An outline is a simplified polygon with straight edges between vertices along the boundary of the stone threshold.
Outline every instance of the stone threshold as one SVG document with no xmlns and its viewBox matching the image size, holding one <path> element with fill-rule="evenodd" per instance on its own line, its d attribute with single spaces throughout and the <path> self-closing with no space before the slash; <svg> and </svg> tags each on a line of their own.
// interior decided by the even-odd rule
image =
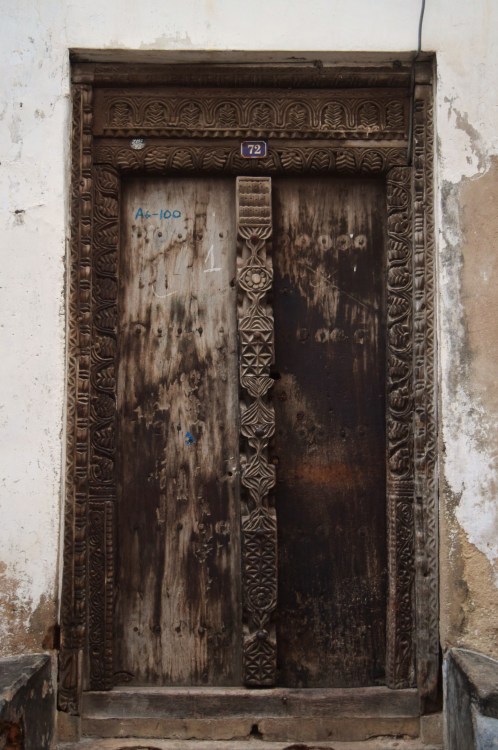
<svg viewBox="0 0 498 750">
<path fill-rule="evenodd" d="M 426 745 L 419 739 L 413 739 L 386 737 L 378 737 L 374 739 L 357 742 L 313 742 L 309 743 L 297 742 L 267 742 L 256 739 L 252 740 L 227 741 L 181 740 L 135 739 L 99 739 L 89 738 L 76 743 L 62 743 L 57 746 L 57 750 L 442 750 L 442 745 Z"/>
</svg>

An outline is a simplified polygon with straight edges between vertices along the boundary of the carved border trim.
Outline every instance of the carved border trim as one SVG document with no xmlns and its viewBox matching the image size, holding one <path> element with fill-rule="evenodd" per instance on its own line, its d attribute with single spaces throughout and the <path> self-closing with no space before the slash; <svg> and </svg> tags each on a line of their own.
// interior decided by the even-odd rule
<svg viewBox="0 0 498 750">
<path fill-rule="evenodd" d="M 93 256 L 94 272 L 92 287 L 92 316 L 90 413 L 91 427 L 89 459 L 88 570 L 89 603 L 88 608 L 89 683 L 93 689 L 108 689 L 112 688 L 113 660 L 112 645 L 114 581 L 114 514 L 116 498 L 115 449 L 117 318 L 120 178 L 116 169 L 106 166 L 97 166 L 94 171 L 94 187 L 95 191 Z"/>
<path fill-rule="evenodd" d="M 238 256 L 241 262 L 238 273 L 239 302 L 238 307 L 238 325 L 240 352 L 240 383 L 242 392 L 240 417 L 242 450 L 241 455 L 241 484 L 245 491 L 245 500 L 241 509 L 243 598 L 245 619 L 243 645 L 243 677 L 246 685 L 254 687 L 274 686 L 276 679 L 276 632 L 272 617 L 277 605 L 277 521 L 275 509 L 270 507 L 269 495 L 275 484 L 275 467 L 268 462 L 268 444 L 275 431 L 275 415 L 273 406 L 266 396 L 273 384 L 269 369 L 274 360 L 274 319 L 267 300 L 272 288 L 273 270 L 268 246 L 272 231 L 271 177 L 246 178 L 238 176 L 236 183 Z"/>
<path fill-rule="evenodd" d="M 241 158 L 239 146 L 225 145 L 214 142 L 207 145 L 167 144 L 147 145 L 141 150 L 133 150 L 129 144 L 125 145 L 122 140 L 101 140 L 96 142 L 94 153 L 95 163 L 112 164 L 124 172 L 146 171 L 157 172 L 193 172 L 206 171 L 230 174 L 307 174 L 324 173 L 376 175 L 386 173 L 392 166 L 406 164 L 406 148 L 399 147 L 365 146 L 343 147 L 280 145 L 272 146 L 267 159 L 249 160 Z"/>
<path fill-rule="evenodd" d="M 67 349 L 67 406 L 63 573 L 61 603 L 61 646 L 59 654 L 59 678 L 58 705 L 61 710 L 74 714 L 79 712 L 79 695 L 82 680 L 81 669 L 82 652 L 85 644 L 86 618 L 86 549 L 88 481 L 90 343 L 91 337 L 90 320 L 92 217 L 92 87 L 77 84 L 73 89 L 71 189 L 71 243 L 70 247 Z"/>
<path fill-rule="evenodd" d="M 429 704 L 437 695 L 439 676 L 438 504 L 438 491 L 436 474 L 437 454 L 435 324 L 435 249 L 433 175 L 434 153 L 432 89 L 427 86 L 418 86 L 415 92 L 413 160 L 414 222 L 414 371 L 415 527 L 417 625 L 417 684 L 422 701 Z"/>
<path fill-rule="evenodd" d="M 387 379 L 387 408 L 386 412 L 387 448 L 388 590 L 386 676 L 388 687 L 403 688 L 414 684 L 414 656 L 413 639 L 414 617 L 413 587 L 414 571 L 413 530 L 413 399 L 412 384 L 413 380 L 412 345 L 413 326 L 412 305 L 413 286 L 412 271 L 412 218 L 411 167 L 396 167 L 389 172 L 387 178 Z"/>
</svg>

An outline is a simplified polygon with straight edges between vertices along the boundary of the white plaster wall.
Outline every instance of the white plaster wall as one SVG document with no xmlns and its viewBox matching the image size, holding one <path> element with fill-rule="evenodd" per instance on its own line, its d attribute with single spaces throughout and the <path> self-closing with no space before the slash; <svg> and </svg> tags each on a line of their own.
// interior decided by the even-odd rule
<svg viewBox="0 0 498 750">
<path fill-rule="evenodd" d="M 12 609 L 8 620 L 0 614 L 0 650 L 25 649 L 30 644 L 18 634 L 29 630 L 33 615 L 45 598 L 52 602 L 56 595 L 60 513 L 64 370 L 64 266 L 68 201 L 69 48 L 168 50 L 255 50 L 411 51 L 416 45 L 420 0 L 308 0 L 299 3 L 286 0 L 142 0 L 138 3 L 127 0 L 0 0 L 0 67 L 2 74 L 0 109 L 0 166 L 2 281 L 0 398 L 2 431 L 0 517 L 0 602 Z M 464 178 L 476 178 L 488 168 L 491 156 L 498 152 L 497 82 L 498 78 L 498 3 L 492 0 L 427 0 L 422 48 L 438 52 L 437 127 L 439 159 L 438 185 L 458 185 Z M 470 372 L 455 372 L 465 332 L 465 316 L 459 288 L 459 207 L 441 203 L 439 221 L 442 418 L 446 457 L 442 466 L 449 490 L 458 499 L 456 515 L 468 539 L 496 568 L 498 552 L 496 545 L 496 451 L 475 436 L 493 418 L 472 390 Z"/>
</svg>

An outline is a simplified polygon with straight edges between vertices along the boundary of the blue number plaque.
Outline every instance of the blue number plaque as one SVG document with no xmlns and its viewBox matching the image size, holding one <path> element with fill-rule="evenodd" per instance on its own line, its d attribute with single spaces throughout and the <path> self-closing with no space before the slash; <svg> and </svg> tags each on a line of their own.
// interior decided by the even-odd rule
<svg viewBox="0 0 498 750">
<path fill-rule="evenodd" d="M 241 142 L 241 157 L 251 159 L 266 158 L 268 151 L 268 145 L 266 141 L 258 140 L 250 140 Z"/>
</svg>

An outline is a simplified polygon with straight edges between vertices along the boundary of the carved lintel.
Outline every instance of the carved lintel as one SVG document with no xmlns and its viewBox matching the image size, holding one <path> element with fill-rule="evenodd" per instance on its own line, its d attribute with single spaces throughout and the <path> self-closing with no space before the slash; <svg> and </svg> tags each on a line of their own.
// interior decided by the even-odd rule
<svg viewBox="0 0 498 750">
<path fill-rule="evenodd" d="M 134 150 L 119 139 L 104 139 L 97 142 L 94 151 L 95 163 L 113 165 L 123 172 L 135 172 L 145 170 L 151 173 L 169 171 L 176 173 L 202 172 L 211 173 L 239 174 L 243 172 L 249 174 L 353 174 L 376 175 L 384 174 L 395 165 L 403 165 L 406 160 L 406 147 L 389 145 L 337 147 L 324 144 L 320 146 L 302 146 L 297 144 L 281 145 L 272 144 L 267 158 L 248 160 L 240 157 L 240 148 L 214 142 L 207 145 L 199 141 L 179 146 L 169 142 L 148 144 L 141 150 Z"/>
<path fill-rule="evenodd" d="M 282 60 L 285 64 L 269 65 L 266 61 L 263 65 L 253 60 L 250 64 L 214 64 L 181 62 L 176 64 L 124 63 L 77 62 L 77 53 L 72 52 L 72 79 L 76 82 L 94 82 L 100 86 L 179 86 L 199 89 L 199 87 L 240 89 L 244 88 L 317 89 L 329 88 L 334 89 L 409 89 L 411 77 L 411 64 L 399 61 L 394 68 L 392 62 L 376 65 L 374 69 L 348 65 L 337 65 L 336 60 L 331 66 L 322 58 L 323 65 L 309 64 L 315 61 L 311 58 L 290 63 L 288 59 Z M 429 64 L 419 62 L 416 67 Z"/>
<path fill-rule="evenodd" d="M 240 381 L 243 392 L 241 403 L 241 435 L 246 453 L 242 471 L 242 486 L 246 493 L 242 513 L 242 563 L 245 627 L 243 648 L 245 684 L 252 687 L 270 686 L 275 683 L 276 667 L 275 627 L 271 619 L 276 608 L 277 586 L 277 547 L 275 510 L 269 504 L 269 494 L 275 485 L 275 467 L 268 462 L 267 448 L 275 429 L 274 409 L 266 397 L 273 382 L 270 376 L 270 367 L 273 361 L 274 323 L 266 298 L 272 286 L 273 271 L 270 257 L 267 253 L 267 244 L 272 232 L 271 197 L 271 178 L 237 177 L 237 225 L 240 264 L 238 277 L 239 297 Z"/>
<path fill-rule="evenodd" d="M 413 404 L 412 378 L 413 372 L 413 334 L 412 227 L 411 168 L 395 167 L 387 175 L 387 225 L 388 233 L 387 256 L 387 496 L 389 589 L 388 594 L 386 676 L 388 686 L 392 688 L 408 687 L 414 684 L 414 600 L 413 595 L 414 573 L 413 506 L 413 430 L 412 426 Z"/>
<path fill-rule="evenodd" d="M 347 91 L 327 89 L 304 94 L 298 89 L 250 90 L 225 89 L 221 95 L 219 91 L 205 88 L 187 92 L 182 88 L 163 88 L 153 89 L 120 88 L 116 89 L 100 88 L 96 90 L 96 118 L 94 124 L 94 135 L 112 137 L 153 137 L 242 138 L 247 137 L 321 139 L 363 139 L 406 140 L 408 132 L 409 102 L 408 92 L 403 89 L 381 89 L 373 93 L 367 90 Z"/>
</svg>

